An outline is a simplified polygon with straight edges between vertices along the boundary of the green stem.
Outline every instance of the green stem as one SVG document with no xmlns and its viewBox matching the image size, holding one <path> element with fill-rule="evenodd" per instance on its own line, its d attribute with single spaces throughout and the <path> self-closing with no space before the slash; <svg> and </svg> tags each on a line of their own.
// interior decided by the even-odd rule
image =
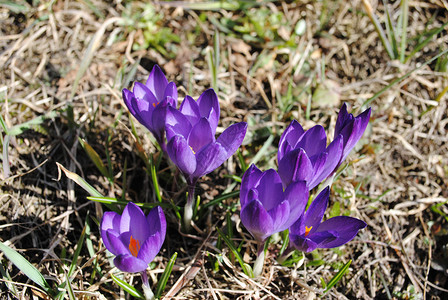
<svg viewBox="0 0 448 300">
<path fill-rule="evenodd" d="M 143 290 L 145 297 L 146 300 L 154 300 L 155 298 L 154 293 L 153 293 L 151 288 L 150 287 L 146 270 L 141 272 L 142 279 L 143 285 Z"/>
<path fill-rule="evenodd" d="M 259 242 L 258 245 L 257 254 L 257 258 L 254 264 L 253 271 L 254 276 L 255 278 L 261 275 L 263 269 L 265 257 L 265 253 L 266 254 L 264 250 L 265 246 L 265 242 Z"/>
<path fill-rule="evenodd" d="M 188 196 L 186 204 L 184 208 L 184 217 L 183 219 L 186 232 L 189 232 L 191 229 L 191 222 L 193 217 L 194 203 L 195 203 L 194 198 L 195 185 L 190 185 L 189 183 L 188 190 Z"/>
</svg>

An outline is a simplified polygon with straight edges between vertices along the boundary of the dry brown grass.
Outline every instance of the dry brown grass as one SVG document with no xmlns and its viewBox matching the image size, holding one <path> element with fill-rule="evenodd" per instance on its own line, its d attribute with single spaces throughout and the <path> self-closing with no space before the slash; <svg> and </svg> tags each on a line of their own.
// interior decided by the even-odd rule
<svg viewBox="0 0 448 300">
<path fill-rule="evenodd" d="M 91 281 L 92 267 L 88 250 L 82 250 L 73 284 L 77 297 L 97 299 L 124 297 L 124 293 L 113 283 L 110 274 L 117 271 L 106 259 L 97 228 L 89 216 L 100 218 L 101 210 L 85 198 L 87 194 L 66 177 L 58 181 L 56 162 L 81 175 L 106 196 L 121 197 L 123 190 L 123 168 L 127 162 L 126 199 L 141 202 L 153 202 L 153 192 L 129 129 L 130 123 L 121 96 L 121 88 L 130 86 L 132 81 L 144 82 L 154 62 L 162 66 L 169 79 L 184 87 L 179 90 L 180 96 L 190 92 L 195 98 L 211 84 L 204 48 L 213 46 L 214 25 L 210 20 L 225 17 L 238 22 L 244 17 L 244 11 L 201 11 L 185 9 L 186 1 L 178 7 L 155 5 L 155 12 L 164 16 L 156 25 L 172 29 L 181 39 L 166 46 L 177 46 L 177 54 L 170 59 L 154 49 L 133 50 L 132 44 L 145 42 L 143 32 L 123 25 L 126 1 L 90 1 L 105 18 L 94 13 L 87 1 L 40 2 L 24 13 L 14 13 L 0 3 L 0 92 L 1 114 L 9 127 L 26 122 L 51 111 L 59 111 L 58 116 L 10 140 L 8 162 L 2 155 L 2 164 L 9 164 L 10 174 L 1 173 L 0 212 L 0 241 L 18 250 L 56 285 L 62 281 L 87 218 L 92 226 L 90 238 L 104 274 Z M 278 246 L 272 245 L 261 278 L 253 279 L 246 277 L 225 246 L 218 273 L 213 271 L 211 263 L 220 251 L 216 247 L 217 233 L 215 227 L 225 225 L 226 207 L 234 205 L 239 199 L 227 199 L 224 206 L 215 207 L 199 226 L 201 231 L 189 236 L 180 233 L 178 220 L 172 211 L 167 211 L 169 228 L 167 238 L 150 277 L 155 282 L 172 254 L 177 251 L 179 256 L 166 290 L 167 295 L 179 299 L 313 299 L 322 295 L 321 276 L 327 281 L 335 275 L 335 264 L 353 259 L 350 269 L 339 284 L 323 297 L 334 299 L 380 299 L 398 296 L 434 299 L 447 299 L 448 241 L 447 206 L 448 158 L 447 73 L 437 73 L 432 64 L 415 72 L 372 102 L 372 120 L 357 153 L 352 153 L 350 166 L 337 181 L 331 198 L 332 203 L 340 202 L 342 209 L 367 222 L 368 226 L 354 240 L 337 251 L 321 250 L 306 259 L 303 266 L 284 267 L 275 262 Z M 307 128 L 321 123 L 332 133 L 340 103 L 313 106 L 308 120 L 305 114 L 309 99 L 322 78 L 331 81 L 340 101 L 349 103 L 353 111 L 360 110 L 362 103 L 393 80 L 431 58 L 447 45 L 448 37 L 446 29 L 404 66 L 388 58 L 370 21 L 363 11 L 361 0 L 349 3 L 324 1 L 275 2 L 261 5 L 274 12 L 281 12 L 291 25 L 304 18 L 307 25 L 305 34 L 294 41 L 297 47 L 279 47 L 269 43 L 243 42 L 239 35 L 220 33 L 221 60 L 218 83 L 223 127 L 240 120 L 254 120 L 249 129 L 252 135 L 242 152 L 248 163 L 265 142 L 268 127 L 277 138 L 260 162 L 262 168 L 275 167 L 276 142 L 285 126 L 294 118 Z M 447 2 L 443 0 L 410 2 L 409 37 L 448 22 Z M 205 202 L 224 191 L 234 181 L 221 175 L 241 172 L 234 157 L 217 171 L 202 179 L 198 192 Z M 78 137 L 85 138 L 105 159 L 105 148 L 109 147 L 116 181 L 112 187 L 95 167 L 79 144 Z M 164 199 L 182 203 L 185 191 L 173 169 L 164 162 L 160 180 Z M 254 260 L 255 246 L 241 224 L 237 210 L 232 213 L 236 244 L 242 242 L 246 263 Z M 8 269 L 17 288 L 19 298 L 27 299 L 36 292 L 29 280 L 2 256 L 2 265 Z M 149 133 L 141 126 L 136 127 L 146 152 L 155 153 Z M 278 95 L 287 95 L 289 83 L 295 100 L 287 111 L 281 111 Z M 1 281 L 2 299 L 15 298 Z M 373 8 L 382 16 L 384 7 L 375 3 Z M 139 282 L 140 278 L 126 275 L 127 282 Z M 278 29 L 281 35 L 291 34 L 291 28 Z M 324 260 L 324 265 L 312 266 L 315 260 Z M 134 11 L 143 2 L 133 1 Z M 441 214 L 431 210 L 438 203 Z M 262 55 L 266 64 L 256 65 Z M 319 19 L 324 12 L 328 18 Z M 325 74 L 320 73 L 325 63 Z M 73 116 L 67 109 L 71 105 Z"/>
</svg>

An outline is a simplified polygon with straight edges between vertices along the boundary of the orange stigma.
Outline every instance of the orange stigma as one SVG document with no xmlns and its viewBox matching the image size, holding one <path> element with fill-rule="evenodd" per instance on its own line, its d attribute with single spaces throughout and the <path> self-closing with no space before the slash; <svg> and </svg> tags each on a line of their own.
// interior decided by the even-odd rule
<svg viewBox="0 0 448 300">
<path fill-rule="evenodd" d="M 131 236 L 130 238 L 129 249 L 131 253 L 134 257 L 137 257 L 138 253 L 140 249 L 140 245 L 139 241 L 135 239 Z"/>
<path fill-rule="evenodd" d="M 155 108 L 157 104 L 158 106 L 159 102 L 158 101 L 156 105 L 156 103 L 152 103 L 153 107 Z"/>
<path fill-rule="evenodd" d="M 193 154 L 197 154 L 196 153 L 191 146 L 189 146 L 191 150 L 193 153 Z"/>
<path fill-rule="evenodd" d="M 308 235 L 312 228 L 312 226 L 308 227 L 306 225 L 305 232 L 305 236 L 307 236 Z"/>
</svg>

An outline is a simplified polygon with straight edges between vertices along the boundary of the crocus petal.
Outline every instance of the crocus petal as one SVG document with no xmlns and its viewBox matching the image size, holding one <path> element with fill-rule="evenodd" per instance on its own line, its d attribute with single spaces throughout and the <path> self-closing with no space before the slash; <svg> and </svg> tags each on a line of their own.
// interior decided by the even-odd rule
<svg viewBox="0 0 448 300">
<path fill-rule="evenodd" d="M 116 232 L 109 230 L 107 230 L 105 235 L 106 237 L 109 242 L 109 247 L 106 246 L 109 251 L 113 254 L 115 255 L 126 254 L 131 254 L 129 249 L 129 245 L 124 243 L 121 236 Z"/>
<path fill-rule="evenodd" d="M 280 231 L 282 231 L 288 228 L 302 216 L 304 211 L 305 211 L 306 205 L 308 201 L 309 193 L 307 185 L 305 181 L 297 181 L 290 184 L 286 189 L 284 193 L 284 197 L 290 204 L 290 214 L 288 219 L 285 223 Z"/>
<path fill-rule="evenodd" d="M 342 133 L 341 132 L 345 125 L 352 121 L 354 118 L 352 114 L 348 114 L 347 110 L 347 106 L 344 102 L 338 114 L 338 117 L 336 122 L 334 136 L 337 136 Z"/>
<path fill-rule="evenodd" d="M 220 144 L 216 143 L 211 143 L 202 148 L 197 154 L 196 152 L 197 165 L 196 169 L 194 173 L 192 173 L 192 177 L 197 179 L 211 172 L 218 167 L 225 161 L 226 161 L 231 154 L 228 157 L 226 151 Z"/>
<path fill-rule="evenodd" d="M 282 159 L 279 163 L 278 172 L 282 180 L 284 187 L 288 186 L 291 182 L 296 181 L 302 180 L 306 181 L 310 181 L 314 173 L 314 170 L 311 162 L 307 155 L 303 149 L 297 149 L 287 153 Z"/>
<path fill-rule="evenodd" d="M 142 244 L 137 257 L 143 261 L 147 264 L 148 264 L 156 257 L 160 250 L 162 246 L 164 238 L 164 235 L 163 237 L 158 233 L 147 238 L 147 240 Z"/>
<path fill-rule="evenodd" d="M 127 272 L 133 273 L 136 272 L 141 272 L 147 269 L 148 265 L 146 262 L 129 254 L 126 254 L 122 255 L 118 255 L 114 260 L 114 265 L 119 269 L 122 271 Z"/>
<path fill-rule="evenodd" d="M 166 136 L 168 141 L 176 135 L 181 135 L 186 139 L 190 132 L 192 127 L 186 116 L 184 116 L 181 112 L 174 108 L 169 105 L 166 110 Z"/>
<path fill-rule="evenodd" d="M 133 238 L 141 242 L 145 241 L 149 234 L 148 225 L 144 214 L 140 207 L 131 202 L 129 202 L 123 211 L 122 216 L 120 222 L 120 234 L 126 232 L 130 232 Z"/>
<path fill-rule="evenodd" d="M 336 169 L 339 165 L 343 149 L 343 138 L 340 134 L 328 147 L 326 151 L 326 158 L 324 164 L 320 169 L 313 177 L 313 179 L 309 186 L 310 190 L 316 186 L 336 171 Z"/>
<path fill-rule="evenodd" d="M 298 235 L 290 234 L 290 240 L 293 245 L 297 250 L 301 251 L 306 252 L 306 253 L 311 252 L 317 248 L 317 244 L 313 241 L 312 240 L 301 235 Z"/>
<path fill-rule="evenodd" d="M 239 122 L 228 127 L 218 138 L 216 142 L 220 144 L 226 151 L 229 158 L 241 145 L 245 136 L 247 128 L 247 122 Z"/>
<path fill-rule="evenodd" d="M 331 241 L 326 241 L 322 242 L 319 246 L 321 248 L 331 248 L 338 247 L 352 240 L 356 235 L 358 231 L 366 227 L 366 223 L 361 220 L 355 218 L 343 216 L 337 216 L 339 217 L 334 217 L 322 222 L 318 228 L 316 233 L 328 231 L 333 231 L 337 233 L 337 238 Z"/>
<path fill-rule="evenodd" d="M 317 230 L 319 225 L 322 220 L 323 216 L 328 205 L 329 197 L 329 187 L 327 187 L 318 194 L 312 202 L 309 207 L 306 211 L 304 215 L 303 221 L 303 225 L 311 229 L 308 234 L 311 234 Z"/>
<path fill-rule="evenodd" d="M 165 129 L 166 116 L 166 112 L 168 104 L 167 99 L 169 98 L 166 98 L 161 102 L 153 109 L 152 113 L 151 124 L 152 128 L 152 132 L 154 135 L 159 144 L 163 142 Z"/>
<path fill-rule="evenodd" d="M 266 210 L 269 211 L 280 204 L 284 200 L 282 183 L 280 177 L 277 172 L 273 169 L 268 169 L 270 170 L 265 171 L 260 179 L 258 186 L 256 188 L 258 192 L 259 196 L 259 200 L 263 205 Z"/>
<path fill-rule="evenodd" d="M 195 124 L 200 120 L 201 116 L 201 115 L 198 104 L 197 103 L 193 98 L 187 95 L 181 104 L 179 110 L 185 117 L 189 120 L 190 124 Z"/>
<path fill-rule="evenodd" d="M 164 74 L 158 65 L 155 65 L 152 70 L 147 80 L 146 85 L 153 92 L 157 99 L 159 101 L 163 100 L 163 98 L 168 81 L 165 76 Z"/>
<path fill-rule="evenodd" d="M 120 224 L 121 216 L 115 212 L 109 211 L 105 212 L 101 221 L 100 231 L 103 242 L 106 248 L 109 249 L 111 248 L 109 240 L 107 236 L 106 231 L 110 230 L 118 233 Z"/>
<path fill-rule="evenodd" d="M 252 188 L 257 186 L 260 179 L 263 173 L 263 172 L 258 169 L 255 165 L 256 164 L 251 164 L 249 168 L 247 169 L 242 178 L 240 192 L 240 198 L 241 206 L 244 206 L 246 203 L 247 196 L 249 192 Z"/>
<path fill-rule="evenodd" d="M 341 161 L 345 160 L 345 159 L 356 144 L 360 139 L 364 132 L 368 124 L 370 118 L 371 110 L 370 108 L 362 113 L 353 120 L 352 128 L 349 126 L 344 127 L 341 133 L 344 137 L 344 151 L 342 156 Z M 346 139 L 345 137 L 349 137 Z"/>
<path fill-rule="evenodd" d="M 268 213 L 270 216 L 273 222 L 273 230 L 271 234 L 282 231 L 288 228 L 289 227 L 284 225 L 288 221 L 290 214 L 291 208 L 289 202 L 285 200 L 284 201 L 280 203 L 280 204 L 268 211 Z"/>
<path fill-rule="evenodd" d="M 309 158 L 324 151 L 326 147 L 326 134 L 324 129 L 321 125 L 317 125 L 306 131 L 304 134 L 303 134 L 298 142 L 294 147 L 294 149 L 303 148 L 306 152 Z"/>
<path fill-rule="evenodd" d="M 290 234 L 290 240 L 293 245 L 297 250 L 301 251 L 306 252 L 306 253 L 311 252 L 317 248 L 320 248 L 321 243 L 328 241 L 331 241 L 335 239 L 335 236 L 329 232 L 322 232 L 320 233 L 316 233 L 312 235 L 311 234 L 305 237 L 304 235 L 298 235 Z"/>
<path fill-rule="evenodd" d="M 328 243 L 330 243 L 336 240 L 338 236 L 338 233 L 334 231 L 324 231 L 322 232 L 314 232 L 313 234 L 309 234 L 307 237 L 317 244 L 317 247 L 320 248 L 326 248 L 321 246 L 324 245 Z"/>
<path fill-rule="evenodd" d="M 169 97 L 174 100 L 173 101 L 169 103 L 174 107 L 177 108 L 177 102 L 178 96 L 177 87 L 175 83 L 173 82 L 169 82 L 165 89 L 165 91 L 162 99 L 164 99 L 168 97 Z"/>
<path fill-rule="evenodd" d="M 138 103 L 139 100 L 135 97 L 134 93 L 131 92 L 126 89 L 123 89 L 123 95 L 124 101 L 129 110 L 134 117 L 143 125 L 149 130 L 151 130 L 150 118 L 144 113 L 139 110 Z"/>
<path fill-rule="evenodd" d="M 201 118 L 198 123 L 194 125 L 188 137 L 188 143 L 194 152 L 198 152 L 206 145 L 214 142 L 215 138 L 210 125 L 209 121 L 205 118 Z"/>
<path fill-rule="evenodd" d="M 272 234 L 273 228 L 273 221 L 270 216 L 264 208 L 260 201 L 256 200 L 249 202 L 246 206 L 242 207 L 240 214 L 241 221 L 247 230 L 251 233 L 253 237 L 259 241 L 263 241 Z"/>
<path fill-rule="evenodd" d="M 298 141 L 304 133 L 305 132 L 300 124 L 295 120 L 293 120 L 283 133 L 280 139 L 278 149 L 278 161 L 280 161 L 286 153 L 293 149 L 295 149 L 295 145 L 296 145 Z"/>
<path fill-rule="evenodd" d="M 166 233 L 166 220 L 165 215 L 162 208 L 158 206 L 152 209 L 149 213 L 146 218 L 148 224 L 149 230 L 149 234 L 152 235 L 159 233 L 162 238 L 163 236 L 162 244 L 164 240 Z"/>
<path fill-rule="evenodd" d="M 155 107 L 154 106 L 161 100 L 158 100 L 148 87 L 137 81 L 134 85 L 133 92 L 138 101 L 139 108 L 142 110 L 148 110 Z"/>
<path fill-rule="evenodd" d="M 170 139 L 167 145 L 167 151 L 170 158 L 173 162 L 180 170 L 184 175 L 188 175 L 193 174 L 197 166 L 196 157 L 192 150 L 189 146 L 186 140 L 183 136 L 177 135 Z"/>
<path fill-rule="evenodd" d="M 200 111 L 201 117 L 206 117 L 209 121 L 214 135 L 216 132 L 216 128 L 218 124 L 220 115 L 220 108 L 218 98 L 214 90 L 212 89 L 208 89 L 201 94 L 197 101 L 198 106 Z"/>
<path fill-rule="evenodd" d="M 136 96 L 132 92 L 125 88 L 122 91 L 123 100 L 131 114 L 135 116 L 137 113 L 137 112 L 134 108 L 131 101 Z"/>
<path fill-rule="evenodd" d="M 200 150 L 196 155 L 198 164 L 194 176 L 198 178 L 213 171 L 231 156 L 238 148 L 241 144 L 244 138 L 246 131 L 248 125 L 244 122 L 239 122 L 241 123 L 234 124 L 227 128 L 218 138 L 215 143 L 210 144 Z"/>
<path fill-rule="evenodd" d="M 103 214 L 103 217 L 101 221 L 101 231 L 105 231 L 110 229 L 114 231 L 119 232 L 121 216 L 115 212 L 111 211 L 108 211 Z"/>
<path fill-rule="evenodd" d="M 318 154 L 311 158 L 310 159 L 311 162 L 313 167 L 313 174 L 308 180 L 308 185 L 310 190 L 316 186 L 322 181 L 318 181 L 320 177 L 323 177 L 322 172 L 323 171 L 328 157 L 328 153 L 324 152 Z"/>
</svg>

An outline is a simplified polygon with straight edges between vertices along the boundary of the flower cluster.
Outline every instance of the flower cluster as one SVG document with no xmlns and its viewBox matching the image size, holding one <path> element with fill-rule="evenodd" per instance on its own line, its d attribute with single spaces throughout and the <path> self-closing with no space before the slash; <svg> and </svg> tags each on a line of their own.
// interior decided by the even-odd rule
<svg viewBox="0 0 448 300">
<path fill-rule="evenodd" d="M 189 186 L 188 198 L 184 211 L 184 220 L 187 231 L 192 218 L 194 186 L 200 177 L 211 172 L 221 165 L 236 151 L 243 141 L 248 124 L 242 122 L 232 125 L 223 131 L 219 137 L 215 138 L 220 116 L 220 107 L 217 95 L 213 89 L 208 89 L 195 101 L 192 97 L 187 95 L 178 109 L 178 96 L 176 84 L 168 81 L 157 64 L 151 72 L 145 84 L 136 82 L 132 91 L 123 88 L 123 99 L 131 114 L 152 133 L 161 148 L 178 168 L 185 178 Z M 125 208 L 122 215 L 112 212 L 105 212 L 101 224 L 101 235 L 106 248 L 115 256 L 114 263 L 116 267 L 123 271 L 130 272 L 141 272 L 144 278 L 148 263 L 152 261 L 159 251 L 164 241 L 166 230 L 166 223 L 164 213 L 160 207 L 153 208 L 146 218 L 141 209 L 133 203 L 129 203 Z"/>
<path fill-rule="evenodd" d="M 328 186 L 324 188 L 306 209 L 310 191 L 324 181 L 332 178 L 338 168 L 360 139 L 369 121 L 371 110 L 368 109 L 356 117 L 348 113 L 345 103 L 339 113 L 335 128 L 333 141 L 327 145 L 327 136 L 323 127 L 318 125 L 305 131 L 297 121 L 292 121 L 280 138 L 278 150 L 278 172 L 272 169 L 263 172 L 254 165 L 250 166 L 242 177 L 240 195 L 241 211 L 240 216 L 242 222 L 258 243 L 259 247 L 257 263 L 253 273 L 260 273 L 264 256 L 263 251 L 266 240 L 273 234 L 289 229 L 291 247 L 304 252 L 310 252 L 317 248 L 331 248 L 341 246 L 354 238 L 360 229 L 365 227 L 366 223 L 355 218 L 342 216 L 331 218 L 322 222 L 323 216 L 328 205 L 330 190 Z M 176 84 L 168 81 L 159 67 L 155 66 L 149 76 L 146 84 L 135 83 L 133 91 L 123 89 L 123 99 L 131 114 L 152 133 L 163 151 L 178 168 L 188 184 L 188 197 L 184 212 L 185 230 L 189 229 L 193 213 L 193 200 L 194 188 L 199 178 L 211 172 L 225 162 L 240 146 L 246 134 L 247 124 L 243 122 L 232 125 L 223 131 L 219 137 L 215 138 L 220 116 L 220 107 L 217 95 L 213 89 L 208 89 L 196 100 L 187 95 L 177 109 L 178 97 Z M 106 211 L 101 222 L 101 235 L 105 246 L 115 256 L 114 265 L 121 270 L 128 272 L 141 272 L 143 281 L 147 283 L 146 268 L 160 250 L 165 238 L 166 230 L 165 216 L 161 207 L 154 207 L 146 217 L 142 211 L 136 204 L 128 203 L 121 214 Z"/>
<path fill-rule="evenodd" d="M 240 195 L 241 209 L 241 221 L 246 228 L 259 243 L 265 242 L 268 237 L 274 233 L 289 229 L 291 245 L 298 250 L 305 252 L 310 252 L 317 248 L 331 248 L 341 246 L 354 238 L 359 230 L 365 227 L 366 223 L 355 218 L 340 216 L 321 222 L 328 204 L 330 191 L 328 187 L 324 188 L 305 211 L 308 200 L 309 191 L 333 175 L 355 145 L 359 141 L 367 126 L 371 112 L 370 108 L 356 117 L 348 113 L 345 103 L 339 112 L 334 135 L 334 139 L 327 147 L 327 138 L 324 128 L 318 125 L 306 131 L 302 127 L 295 119 L 286 129 L 280 139 L 278 150 L 278 173 L 272 169 L 262 173 L 254 164 L 247 170 L 242 179 Z"/>
</svg>

